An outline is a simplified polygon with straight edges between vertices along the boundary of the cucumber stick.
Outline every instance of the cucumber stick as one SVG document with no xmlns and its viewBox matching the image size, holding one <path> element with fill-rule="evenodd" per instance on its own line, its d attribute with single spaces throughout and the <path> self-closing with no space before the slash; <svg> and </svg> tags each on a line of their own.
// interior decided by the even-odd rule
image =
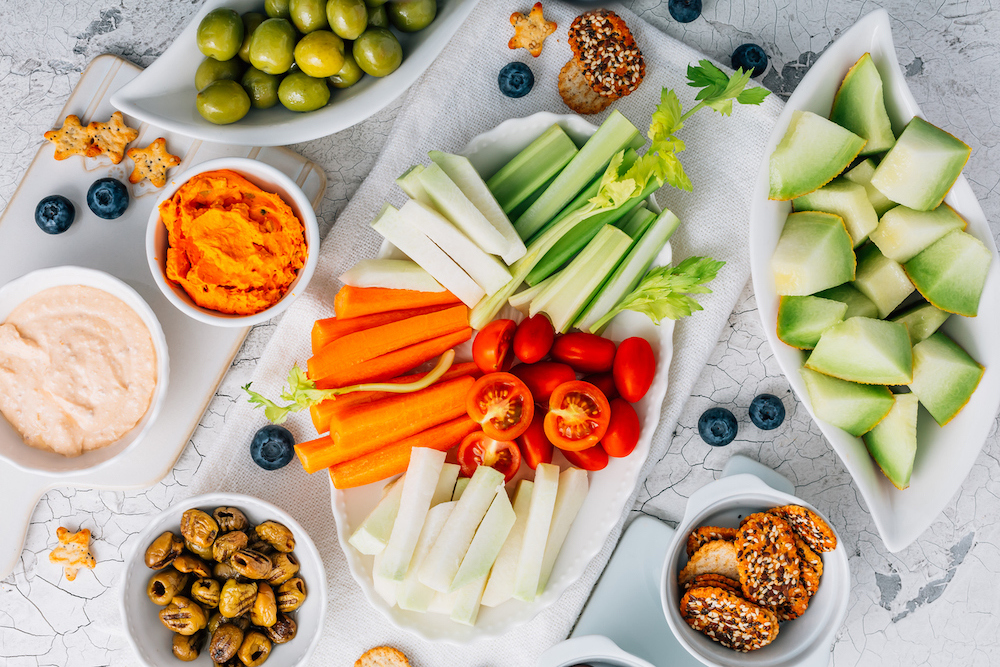
<svg viewBox="0 0 1000 667">
<path fill-rule="evenodd" d="M 551 464 L 538 464 L 535 473 L 534 484 L 515 575 L 513 597 L 530 603 L 536 597 L 545 548 L 549 533 L 559 484 L 559 466 Z"/>
<path fill-rule="evenodd" d="M 470 478 L 464 477 L 459 477 L 456 482 L 451 500 L 456 501 L 460 500 L 460 499 L 468 485 L 470 481 Z"/>
<path fill-rule="evenodd" d="M 384 551 L 375 555 L 373 567 L 373 585 L 377 594 L 391 607 L 397 605 L 398 591 L 402 583 L 379 576 L 378 571 L 383 557 Z"/>
<path fill-rule="evenodd" d="M 399 510 L 404 476 L 391 483 L 387 492 L 368 516 L 349 538 L 349 543 L 362 554 L 369 555 L 376 555 L 383 551 L 388 541 Z"/>
<path fill-rule="evenodd" d="M 451 620 L 470 626 L 474 626 L 477 620 L 482 598 L 487 581 L 488 574 L 485 574 L 478 579 L 457 590 L 450 615 Z"/>
<path fill-rule="evenodd" d="M 587 472 L 578 468 L 568 468 L 560 474 L 556 499 L 542 563 L 538 586 L 538 595 L 542 594 L 548 582 L 556 561 L 571 527 L 585 500 L 589 486 Z"/>
<path fill-rule="evenodd" d="M 457 503 L 447 502 L 435 506 L 430 509 L 423 525 L 408 569 L 403 581 L 396 584 L 396 603 L 400 608 L 405 610 L 423 612 L 427 611 L 436 593 L 418 581 L 419 569 L 429 553 Z"/>
<path fill-rule="evenodd" d="M 478 466 L 467 487 L 418 573 L 419 582 L 439 592 L 448 592 L 474 537 L 476 530 L 487 512 L 496 495 L 498 489 L 503 488 L 504 476 L 496 470 L 487 466 Z"/>
<path fill-rule="evenodd" d="M 412 448 L 410 460 L 402 487 L 399 510 L 388 542 L 382 555 L 377 575 L 396 581 L 402 581 L 405 576 L 440 477 L 445 459 L 445 452 L 423 447 Z"/>
<path fill-rule="evenodd" d="M 482 579 L 485 587 L 485 580 L 512 528 L 516 518 L 515 513 L 504 488 L 500 488 L 478 528 L 451 586 L 451 590 L 457 590 Z"/>
<path fill-rule="evenodd" d="M 443 292 L 444 288 L 427 271 L 411 260 L 395 259 L 365 259 L 357 261 L 354 266 L 340 276 L 341 283 L 355 287 L 376 287 L 394 289 L 404 289 L 425 292 Z"/>
<path fill-rule="evenodd" d="M 424 165 L 418 164 L 411 167 L 399 177 L 396 179 L 396 183 L 410 199 L 416 200 L 428 206 L 433 206 L 432 202 L 420 180 L 420 175 L 425 169 Z"/>
<path fill-rule="evenodd" d="M 438 483 L 431 500 L 431 507 L 451 500 L 456 484 L 460 470 L 460 466 L 456 464 L 445 463 L 443 467 L 439 478 Z"/>
<path fill-rule="evenodd" d="M 487 180 L 487 184 L 505 212 L 509 214 L 527 199 L 540 190 L 564 168 L 578 152 L 576 145 L 559 125 L 553 125 L 518 154 L 508 163 Z"/>
<path fill-rule="evenodd" d="M 494 607 L 512 598 L 518 558 L 523 540 L 532 495 L 533 481 L 521 480 L 518 485 L 513 506 L 516 518 L 513 526 L 492 568 L 481 602 L 485 606 Z"/>
<path fill-rule="evenodd" d="M 485 291 L 456 263 L 421 231 L 404 221 L 398 210 L 386 203 L 377 218 L 371 223 L 372 228 L 432 275 L 437 281 L 469 307 L 474 307 L 485 295 Z"/>
<path fill-rule="evenodd" d="M 455 182 L 454 183 L 439 165 L 433 163 L 421 171 L 418 178 L 432 203 L 433 207 L 460 229 L 486 253 L 500 255 L 506 250 L 507 243 L 502 235 L 466 196 Z"/>
</svg>

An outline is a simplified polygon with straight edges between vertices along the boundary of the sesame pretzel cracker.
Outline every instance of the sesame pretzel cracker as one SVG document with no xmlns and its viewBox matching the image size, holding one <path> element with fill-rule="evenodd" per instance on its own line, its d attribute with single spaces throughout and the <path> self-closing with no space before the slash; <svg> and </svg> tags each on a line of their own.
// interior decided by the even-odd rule
<svg viewBox="0 0 1000 667">
<path fill-rule="evenodd" d="M 570 60 L 561 70 L 558 77 L 558 91 L 564 102 L 570 109 L 579 114 L 594 114 L 602 112 L 614 102 L 612 98 L 600 96 L 592 89 L 583 72 L 576 60 Z"/>
<path fill-rule="evenodd" d="M 680 613 L 689 626 L 728 648 L 743 652 L 759 649 L 769 644 L 776 638 L 779 629 L 777 617 L 770 611 L 718 587 L 695 587 L 686 592 L 680 603 Z"/>
<path fill-rule="evenodd" d="M 703 526 L 693 530 L 688 536 L 686 546 L 687 553 L 689 558 L 702 546 L 708 542 L 717 540 L 730 541 L 735 541 L 737 532 L 736 529 L 723 527 L 711 526 Z"/>
<path fill-rule="evenodd" d="M 812 550 L 818 553 L 833 551 L 837 544 L 837 539 L 831 527 L 813 511 L 799 505 L 788 505 L 772 508 L 769 512 L 784 519 Z"/>
<path fill-rule="evenodd" d="M 707 586 L 721 588 L 738 596 L 742 597 L 742 592 L 739 582 L 724 575 L 711 573 L 698 575 L 689 581 L 681 585 L 682 592 L 686 592 L 692 588 L 703 587 Z"/>
<path fill-rule="evenodd" d="M 775 609 L 792 603 L 805 593 L 800 581 L 799 559 L 792 529 L 782 518 L 767 513 L 757 513 L 749 516 L 740 529 L 735 542 L 741 586 L 746 598 L 761 605 Z"/>
<path fill-rule="evenodd" d="M 733 579 L 738 579 L 740 575 L 736 547 L 732 541 L 716 540 L 705 544 L 691 557 L 679 576 L 679 583 L 683 584 L 700 574 L 720 574 Z"/>
<path fill-rule="evenodd" d="M 569 43 L 575 57 L 592 89 L 601 96 L 617 99 L 634 91 L 643 80 L 645 72 L 644 58 L 625 22 L 614 12 L 603 9 L 596 9 L 584 13 L 575 18 L 569 30 Z"/>
</svg>

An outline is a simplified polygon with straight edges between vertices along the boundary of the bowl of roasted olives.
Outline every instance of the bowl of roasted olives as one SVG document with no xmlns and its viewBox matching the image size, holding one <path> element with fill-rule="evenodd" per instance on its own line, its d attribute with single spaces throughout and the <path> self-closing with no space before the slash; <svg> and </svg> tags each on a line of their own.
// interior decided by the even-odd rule
<svg viewBox="0 0 1000 667">
<path fill-rule="evenodd" d="M 288 667 L 307 663 L 321 635 L 326 606 L 325 571 L 318 551 L 299 523 L 279 508 L 251 496 L 213 493 L 195 497 L 173 506 L 153 519 L 140 536 L 128 560 L 119 602 L 127 638 L 140 662 L 150 667 L 168 667 L 183 662 L 231 667 Z"/>
<path fill-rule="evenodd" d="M 315 139 L 345 129 L 377 112 L 405 91 L 433 61 L 479 0 L 207 0 L 175 42 L 147 69 L 112 95 L 112 105 L 142 121 L 202 140 L 245 145 L 283 145 Z"/>
</svg>

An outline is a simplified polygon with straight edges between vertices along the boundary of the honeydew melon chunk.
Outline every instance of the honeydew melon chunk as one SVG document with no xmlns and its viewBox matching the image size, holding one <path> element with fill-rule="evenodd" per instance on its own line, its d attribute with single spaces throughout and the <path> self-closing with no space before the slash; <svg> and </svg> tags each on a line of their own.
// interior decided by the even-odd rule
<svg viewBox="0 0 1000 667">
<path fill-rule="evenodd" d="M 914 377 L 909 386 L 920 402 L 941 426 L 946 425 L 966 406 L 984 374 L 984 367 L 977 362 L 962 348 L 942 332 L 937 332 L 913 346 L 913 363 Z"/>
<path fill-rule="evenodd" d="M 416 447 L 412 449 L 406 476 L 402 484 L 399 510 L 388 542 L 383 553 L 379 568 L 376 572 L 379 576 L 396 581 L 402 581 L 406 574 L 441 475 L 445 459 L 445 452 L 425 447 Z"/>
<path fill-rule="evenodd" d="M 918 401 L 915 394 L 894 394 L 894 405 L 885 418 L 863 437 L 866 447 L 887 478 L 898 488 L 902 490 L 908 487 L 917 448 L 916 432 L 918 411 Z"/>
<path fill-rule="evenodd" d="M 904 271 L 920 293 L 926 300 L 941 310 L 970 317 L 977 316 L 979 303 L 992 258 L 990 251 L 980 240 L 960 230 L 955 230 L 934 243 L 903 265 Z"/>
<path fill-rule="evenodd" d="M 412 166 L 396 179 L 397 184 L 409 198 L 420 202 L 428 206 L 433 207 L 433 203 L 426 190 L 420 180 L 420 175 L 426 168 L 421 164 L 417 164 Z"/>
<path fill-rule="evenodd" d="M 874 303 L 858 290 L 850 283 L 846 283 L 815 294 L 821 298 L 840 301 L 848 305 L 848 309 L 843 319 L 848 319 L 854 317 L 863 317 L 878 318 L 878 310 Z"/>
<path fill-rule="evenodd" d="M 437 486 L 431 500 L 431 507 L 447 502 L 451 501 L 460 471 L 460 465 L 449 463 L 445 463 L 441 471 Z"/>
<path fill-rule="evenodd" d="M 488 573 L 478 579 L 457 590 L 450 615 L 451 620 L 465 625 L 474 626 L 478 617 L 481 601 L 488 578 Z"/>
<path fill-rule="evenodd" d="M 418 578 L 421 583 L 439 592 L 451 592 L 451 585 L 472 542 L 477 529 L 495 497 L 498 489 L 503 487 L 504 476 L 496 470 L 487 466 L 478 466 L 469 483 L 423 564 L 418 572 Z"/>
<path fill-rule="evenodd" d="M 354 266 L 340 276 L 341 283 L 355 287 L 376 287 L 392 289 L 403 289 L 426 292 L 442 292 L 446 289 L 432 277 L 427 271 L 411 260 L 399 259 L 361 259 Z"/>
<path fill-rule="evenodd" d="M 830 120 L 867 140 L 861 154 L 868 155 L 880 153 L 888 150 L 896 143 L 884 102 L 882 79 L 869 53 L 865 53 L 851 68 L 846 75 L 834 99 Z"/>
<path fill-rule="evenodd" d="M 845 173 L 843 177 L 864 187 L 870 201 L 879 217 L 889 210 L 899 205 L 889 199 L 870 183 L 878 164 L 871 158 L 867 158 Z"/>
<path fill-rule="evenodd" d="M 931 211 L 917 211 L 904 206 L 898 206 L 882 216 L 876 229 L 870 236 L 870 240 L 878 247 L 885 256 L 899 263 L 905 263 L 935 242 L 953 230 L 966 228 L 966 222 L 948 204 L 942 204 Z"/>
<path fill-rule="evenodd" d="M 900 323 L 906 326 L 912 344 L 916 344 L 930 336 L 946 321 L 950 314 L 939 309 L 928 303 L 924 302 L 916 305 L 893 317 L 889 318 L 891 321 Z"/>
<path fill-rule="evenodd" d="M 781 296 L 779 302 L 777 321 L 777 334 L 779 339 L 787 345 L 800 349 L 813 349 L 824 331 L 843 320 L 848 309 L 847 303 L 814 296 Z"/>
<path fill-rule="evenodd" d="M 839 216 L 820 212 L 796 212 L 788 216 L 771 260 L 771 264 L 778 294 L 784 296 L 806 296 L 854 280 L 856 264 L 851 238 Z"/>
<path fill-rule="evenodd" d="M 787 131 L 770 158 L 770 188 L 769 199 L 782 201 L 796 198 L 818 189 L 835 178 L 849 166 L 865 145 L 865 139 L 814 113 L 795 110 L 792 115 Z"/>
<path fill-rule="evenodd" d="M 792 204 L 795 211 L 817 211 L 835 214 L 842 218 L 855 247 L 860 246 L 878 225 L 879 220 L 863 186 L 841 178 L 837 178 L 818 190 L 793 200 Z"/>
<path fill-rule="evenodd" d="M 457 503 L 448 501 L 432 507 L 428 512 L 420 533 L 409 567 L 403 581 L 397 584 L 396 603 L 401 609 L 420 612 L 427 611 L 436 594 L 434 590 L 419 582 L 418 575 L 421 567 L 439 536 L 441 531 L 454 510 Z"/>
<path fill-rule="evenodd" d="M 516 571 L 513 598 L 531 603 L 536 597 L 541 574 L 541 570 L 550 529 L 559 485 L 559 467 L 552 464 L 539 464 L 536 468 L 531 500 Z"/>
<path fill-rule="evenodd" d="M 388 490 L 373 510 L 351 536 L 347 541 L 361 553 L 367 555 L 376 555 L 382 552 L 389 540 L 400 506 L 400 499 L 403 486 L 402 482 L 405 478 L 405 474 L 387 486 Z"/>
<path fill-rule="evenodd" d="M 913 292 L 914 287 L 900 264 L 884 256 L 874 244 L 870 243 L 857 250 L 857 268 L 854 286 L 875 304 L 881 318 L 885 318 Z"/>
<path fill-rule="evenodd" d="M 803 367 L 800 371 L 814 412 L 818 418 L 842 429 L 854 436 L 859 437 L 871 430 L 886 416 L 894 404 L 893 394 L 887 387 L 878 385 L 864 385 L 834 378 Z"/>
<path fill-rule="evenodd" d="M 521 480 L 518 484 L 513 505 L 516 520 L 491 570 L 481 602 L 483 606 L 494 607 L 512 598 L 517 564 L 528 516 L 533 486 L 533 482 L 529 480 Z"/>
<path fill-rule="evenodd" d="M 571 467 L 563 471 L 559 476 L 558 489 L 540 573 L 537 592 L 540 596 L 544 592 L 559 554 L 570 530 L 585 500 L 589 486 L 587 472 L 579 468 Z"/>
<path fill-rule="evenodd" d="M 971 148 L 954 136 L 918 117 L 914 117 L 908 124 L 897 141 L 880 163 L 873 176 L 871 183 L 891 200 L 915 210 L 928 211 L 939 206 L 959 176 L 971 153 Z"/>
<path fill-rule="evenodd" d="M 505 489 L 501 488 L 479 526 L 459 569 L 451 585 L 451 590 L 457 590 L 488 576 L 493 565 L 516 520 L 516 516 Z M 483 588 L 487 584 L 483 580 Z"/>
<path fill-rule="evenodd" d="M 461 497 L 468 486 L 471 478 L 465 477 L 460 477 L 456 482 L 452 498 L 453 501 L 458 501 Z"/>
<path fill-rule="evenodd" d="M 444 216 L 486 253 L 500 255 L 508 251 L 509 244 L 502 234 L 465 194 L 440 165 L 433 163 L 421 171 L 417 177 L 433 204 L 433 208 Z"/>
<path fill-rule="evenodd" d="M 912 381 L 912 351 L 905 325 L 876 319 L 856 317 L 844 321 L 826 330 L 805 363 L 806 368 L 834 377 L 863 384 L 904 385 Z"/>
<path fill-rule="evenodd" d="M 393 580 L 378 575 L 378 570 L 383 557 L 384 551 L 374 555 L 373 574 L 373 586 L 377 594 L 391 607 L 395 606 L 397 602 L 398 590 L 402 584 Z"/>
</svg>

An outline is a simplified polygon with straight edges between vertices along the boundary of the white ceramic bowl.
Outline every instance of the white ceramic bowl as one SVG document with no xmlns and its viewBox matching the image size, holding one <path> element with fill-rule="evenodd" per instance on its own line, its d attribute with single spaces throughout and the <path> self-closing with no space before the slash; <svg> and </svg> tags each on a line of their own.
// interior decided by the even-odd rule
<svg viewBox="0 0 1000 667">
<path fill-rule="evenodd" d="M 778 364 L 855 481 L 888 550 L 896 553 L 910 544 L 933 522 L 962 485 L 993 426 L 1000 400 L 1000 348 L 997 333 L 1000 329 L 1000 263 L 992 232 L 966 177 L 961 176 L 944 200 L 968 221 L 968 232 L 983 241 L 994 256 L 976 319 L 953 315 L 941 328 L 987 369 L 978 388 L 963 411 L 943 429 L 921 407 L 918 424 L 918 450 L 909 489 L 901 491 L 894 488 L 870 457 L 862 440 L 816 418 L 799 372 L 806 355 L 781 343 L 776 334 L 778 298 L 769 262 L 790 208 L 789 203 L 768 201 L 768 158 L 785 132 L 793 110 L 808 110 L 827 117 L 842 78 L 859 57 L 869 51 L 883 79 L 887 110 L 897 136 L 912 117 L 921 114 L 897 62 L 887 13 L 881 9 L 866 16 L 831 45 L 811 68 L 788 101 L 773 130 L 755 186 L 750 218 L 750 251 L 753 285 L 763 326 Z M 946 119 L 930 117 L 929 122 L 941 122 Z"/>
<path fill-rule="evenodd" d="M 597 634 L 572 638 L 559 643 L 543 653 L 537 663 L 537 667 L 574 667 L 584 664 L 594 667 L 654 667 L 650 663 L 622 650 L 609 638 Z"/>
<path fill-rule="evenodd" d="M 117 456 L 138 443 L 153 424 L 166 396 L 169 372 L 169 356 L 166 340 L 159 322 L 152 310 L 136 291 L 120 280 L 102 271 L 74 266 L 62 266 L 33 271 L 4 285 L 0 290 L 0 322 L 4 321 L 14 308 L 41 291 L 57 286 L 80 285 L 98 288 L 120 299 L 139 316 L 148 329 L 156 355 L 156 381 L 149 407 L 141 420 L 122 438 L 109 446 L 71 458 L 27 446 L 14 428 L 0 416 L 0 457 L 20 469 L 52 477 L 63 477 L 94 471 L 105 466 Z"/>
<path fill-rule="evenodd" d="M 813 596 L 806 612 L 799 618 L 782 624 L 777 638 L 764 648 L 746 653 L 740 653 L 727 648 L 689 627 L 679 614 L 680 591 L 676 577 L 687 561 L 686 548 L 687 536 L 693 529 L 706 524 L 737 528 L 742 518 L 749 514 L 788 504 L 796 504 L 809 508 L 823 516 L 818 510 L 795 496 L 775 490 L 752 474 L 738 474 L 720 479 L 703 487 L 691 495 L 666 556 L 660 582 L 661 601 L 668 624 L 681 645 L 704 664 L 716 667 L 785 667 L 826 665 L 836 633 L 846 617 L 851 583 L 847 553 L 838 536 L 838 545 L 835 550 L 822 554 L 824 570 L 817 593 Z"/>
<path fill-rule="evenodd" d="M 219 506 L 230 506 L 242 510 L 252 525 L 268 520 L 278 521 L 292 531 L 296 541 L 294 552 L 300 563 L 300 575 L 305 582 L 307 593 L 306 601 L 294 614 L 297 625 L 296 638 L 284 644 L 275 645 L 266 663 L 268 667 L 290 667 L 306 664 L 321 639 L 327 602 L 327 583 L 323 562 L 314 543 L 300 524 L 287 513 L 271 504 L 250 496 L 226 493 L 212 493 L 185 499 L 152 518 L 137 539 L 125 561 L 125 571 L 119 590 L 119 609 L 126 636 L 139 663 L 148 667 L 177 667 L 185 663 L 198 667 L 213 667 L 205 644 L 197 661 L 182 663 L 171 654 L 172 632 L 161 624 L 158 615 L 161 608 L 148 599 L 146 591 L 149 579 L 155 572 L 145 566 L 144 557 L 147 546 L 163 532 L 170 531 L 179 536 L 180 517 L 187 509 L 198 508 L 210 514 Z"/>
<path fill-rule="evenodd" d="M 403 48 L 403 62 L 396 71 L 382 78 L 367 76 L 350 88 L 342 90 L 331 89 L 331 101 L 322 109 L 307 113 L 292 112 L 280 105 L 264 110 L 253 109 L 241 121 L 228 125 L 215 125 L 204 119 L 195 108 L 194 74 L 203 57 L 197 47 L 196 34 L 199 23 L 208 12 L 219 7 L 228 7 L 241 14 L 250 11 L 263 12 L 263 0 L 207 0 L 170 47 L 140 75 L 112 95 L 110 103 L 125 113 L 155 126 L 205 141 L 252 146 L 276 146 L 308 141 L 335 133 L 359 123 L 382 109 L 406 91 L 435 59 L 476 5 L 479 0 L 438 0 L 438 13 L 431 25 L 419 32 L 407 34 L 393 30 Z"/>
<path fill-rule="evenodd" d="M 209 325 L 229 327 L 245 327 L 267 321 L 285 310 L 306 288 L 316 268 L 321 241 L 316 215 L 306 195 L 288 176 L 273 166 L 253 159 L 232 157 L 206 161 L 170 179 L 160 195 L 150 214 L 146 236 L 146 255 L 154 281 L 169 301 L 186 315 Z M 289 205 L 304 227 L 307 255 L 305 264 L 283 297 L 274 305 L 257 314 L 244 316 L 223 313 L 197 306 L 182 288 L 166 279 L 165 270 L 168 236 L 159 214 L 159 204 L 173 195 L 179 187 L 198 174 L 221 169 L 232 170 L 267 192 L 276 193 Z"/>
</svg>

